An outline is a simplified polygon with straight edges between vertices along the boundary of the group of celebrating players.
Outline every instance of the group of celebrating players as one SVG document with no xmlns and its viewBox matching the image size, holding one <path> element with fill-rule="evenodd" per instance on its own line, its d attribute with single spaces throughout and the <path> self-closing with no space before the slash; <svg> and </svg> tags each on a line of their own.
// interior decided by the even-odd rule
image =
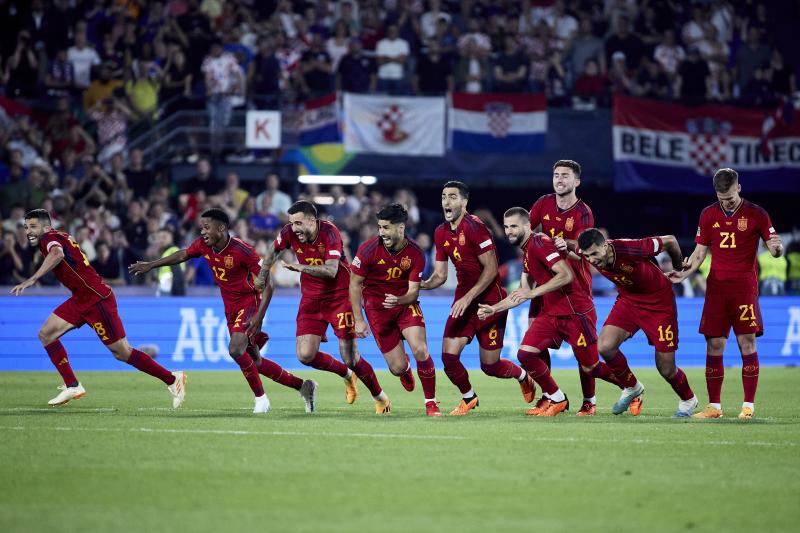
<svg viewBox="0 0 800 533">
<path fill-rule="evenodd" d="M 760 238 L 774 257 L 783 254 L 783 246 L 764 209 L 741 198 L 737 172 L 727 168 L 718 170 L 712 179 L 718 201 L 702 211 L 692 254 L 685 259 L 674 235 L 631 239 L 607 239 L 595 228 L 591 208 L 576 196 L 582 170 L 576 161 L 559 160 L 553 170 L 554 193 L 540 197 L 530 209 L 515 206 L 505 211 L 503 223 L 507 239 L 523 251 L 523 271 L 519 287 L 508 295 L 501 285 L 493 237 L 480 218 L 468 213 L 469 188 L 457 180 L 443 185 L 441 201 L 445 221 L 435 230 L 435 263 L 431 277 L 422 280 L 426 254 L 405 232 L 408 213 L 400 203 L 388 204 L 377 213 L 378 235 L 363 243 L 350 264 L 345 256 L 340 232 L 332 222 L 320 219 L 313 203 L 299 200 L 288 209 L 289 220 L 262 259 L 250 245 L 229 234 L 230 220 L 223 210 L 211 207 L 200 216 L 200 237 L 187 247 L 159 260 L 132 264 L 129 271 L 137 275 L 202 256 L 211 268 L 223 300 L 230 337 L 229 354 L 239 366 L 255 397 L 254 414 L 271 410 L 260 375 L 300 392 L 307 413 L 315 411 L 317 382 L 299 378 L 259 354 L 269 337 L 261 329 L 273 292 L 270 270 L 282 250 L 289 249 L 298 260 L 283 266 L 301 274 L 301 298 L 297 314 L 297 358 L 305 365 L 342 376 L 348 405 L 357 400 L 359 379 L 374 397 L 376 414 L 390 413 L 392 405 L 369 362 L 359 354 L 356 339 L 372 334 L 391 372 L 408 392 L 416 386 L 404 339 L 416 363 L 427 416 L 440 416 L 434 362 L 429 352 L 419 291 L 439 288 L 448 278 L 448 260 L 454 265 L 458 281 L 454 299 L 444 330 L 441 357 L 445 374 L 463 396 L 450 415 L 463 417 L 480 404 L 460 355 L 468 343 L 477 336 L 481 370 L 489 376 L 518 381 L 525 403 L 535 403 L 527 415 L 553 417 L 569 409 L 569 400 L 551 375 L 549 350 L 568 342 L 577 358 L 583 400 L 577 416 L 593 416 L 596 412 L 595 381 L 598 377 L 621 388 L 620 398 L 612 405 L 612 414 L 641 413 L 645 388 L 632 371 L 619 346 L 641 329 L 654 349 L 657 369 L 679 397 L 675 417 L 722 418 L 720 396 L 724 373 L 722 355 L 732 327 L 742 356 L 743 403 L 739 418 L 752 419 L 759 372 L 756 337 L 763 333 L 757 287 L 756 254 Z M 129 346 L 113 295 L 70 236 L 52 228 L 48 212 L 39 208 L 24 215 L 28 239 L 46 257 L 35 274 L 11 290 L 17 296 L 51 270 L 73 296 L 55 309 L 42 326 L 38 337 L 65 384 L 49 405 L 62 405 L 87 393 L 75 376 L 59 337 L 87 322 L 116 358 L 166 383 L 175 408 L 181 407 L 186 395 L 186 373 L 169 371 L 147 355 Z M 711 250 L 713 259 L 699 331 L 707 340 L 706 377 L 709 405 L 693 415 L 698 401 L 675 359 L 678 343 L 677 305 L 672 287 L 696 271 Z M 529 301 L 529 327 L 516 353 L 520 365 L 501 357 L 507 310 Z M 619 295 L 598 336 L 591 284 L 591 266 L 616 285 Z M 338 340 L 340 360 L 319 349 L 330 324 Z M 666 251 L 675 269 L 665 275 L 653 259 Z M 536 383 L 543 392 L 536 400 Z"/>
</svg>

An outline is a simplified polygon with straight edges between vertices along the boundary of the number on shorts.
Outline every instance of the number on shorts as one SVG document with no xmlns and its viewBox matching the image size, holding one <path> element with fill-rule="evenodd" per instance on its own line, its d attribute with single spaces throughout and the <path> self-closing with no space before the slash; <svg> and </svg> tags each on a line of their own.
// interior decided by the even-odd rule
<svg viewBox="0 0 800 533">
<path fill-rule="evenodd" d="M 84 261 L 84 264 L 88 266 L 90 263 L 87 257 L 80 247 L 77 242 L 70 238 L 69 241 L 71 245 L 78 249 L 82 256 Z"/>
<path fill-rule="evenodd" d="M 346 312 L 337 314 L 338 322 L 338 330 L 346 327 L 354 327 L 354 318 L 352 312 Z"/>
<path fill-rule="evenodd" d="M 488 336 L 490 340 L 495 340 L 498 336 L 498 332 L 497 327 L 496 325 L 492 325 L 492 327 L 490 328 Z"/>
<path fill-rule="evenodd" d="M 238 311 L 234 324 L 235 328 L 240 326 L 241 319 L 245 311 L 246 310 L 242 309 Z"/>
<path fill-rule="evenodd" d="M 319 266 L 324 264 L 323 260 L 319 258 L 305 258 L 306 263 L 309 265 L 315 266 Z"/>
<path fill-rule="evenodd" d="M 221 281 L 228 281 L 226 277 L 226 271 L 225 269 L 220 267 L 212 266 L 212 271 L 213 271 L 216 278 Z"/>
<path fill-rule="evenodd" d="M 398 279 L 400 278 L 402 274 L 402 270 L 398 267 L 391 267 L 387 269 L 387 276 L 386 281 L 388 281 L 394 279 Z"/>
<path fill-rule="evenodd" d="M 736 248 L 735 232 L 720 232 L 720 236 L 723 238 L 720 244 L 720 248 Z"/>
<path fill-rule="evenodd" d="M 585 337 L 583 333 L 581 333 L 576 343 L 577 346 L 581 347 L 585 347 L 587 346 L 587 342 Z"/>
<path fill-rule="evenodd" d="M 738 306 L 741 311 L 740 320 L 745 321 L 751 320 L 755 320 L 756 318 L 754 311 L 753 304 L 747 305 L 740 305 Z M 747 316 L 749 312 L 749 317 Z"/>
<path fill-rule="evenodd" d="M 462 261 L 462 258 L 457 248 L 454 248 L 453 251 L 453 256 L 456 261 Z"/>
<path fill-rule="evenodd" d="M 412 304 L 408 306 L 412 313 L 412 317 L 423 317 L 422 312 L 420 307 L 419 304 Z"/>
<path fill-rule="evenodd" d="M 627 286 L 633 284 L 633 281 L 626 278 L 626 276 L 614 276 L 613 280 L 615 284 Z"/>
<path fill-rule="evenodd" d="M 671 325 L 667 325 L 666 328 L 663 325 L 658 326 L 659 338 L 660 342 L 668 341 L 672 341 L 674 338 L 674 333 L 671 328 Z"/>
<path fill-rule="evenodd" d="M 95 331 L 98 336 L 99 337 L 103 340 L 107 340 L 108 338 L 106 335 L 106 329 L 102 322 L 96 322 L 90 326 L 95 330 Z"/>
</svg>

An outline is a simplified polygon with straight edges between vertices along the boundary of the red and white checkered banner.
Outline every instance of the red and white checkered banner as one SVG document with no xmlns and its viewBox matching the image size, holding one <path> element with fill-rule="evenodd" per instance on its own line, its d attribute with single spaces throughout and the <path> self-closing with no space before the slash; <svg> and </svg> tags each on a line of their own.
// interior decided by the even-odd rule
<svg viewBox="0 0 800 533">
<path fill-rule="evenodd" d="M 775 108 L 760 110 L 717 105 L 691 107 L 665 102 L 618 96 L 614 101 L 613 128 L 615 170 L 615 185 L 618 190 L 656 190 L 674 192 L 712 192 L 711 177 L 718 168 L 731 167 L 739 172 L 741 181 L 747 190 L 770 191 L 800 191 L 800 127 L 794 119 L 794 110 L 788 102 L 782 102 Z"/>
</svg>

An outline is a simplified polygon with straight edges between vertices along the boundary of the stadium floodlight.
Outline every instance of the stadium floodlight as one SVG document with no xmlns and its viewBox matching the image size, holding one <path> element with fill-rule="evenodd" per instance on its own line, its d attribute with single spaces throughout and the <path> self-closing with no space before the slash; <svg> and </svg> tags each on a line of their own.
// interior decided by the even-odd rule
<svg viewBox="0 0 800 533">
<path fill-rule="evenodd" d="M 332 175 L 300 175 L 297 180 L 303 184 L 337 185 L 354 185 L 360 183 L 367 185 L 373 185 L 377 182 L 377 178 L 374 176 L 352 176 L 344 175 L 340 176 Z"/>
</svg>

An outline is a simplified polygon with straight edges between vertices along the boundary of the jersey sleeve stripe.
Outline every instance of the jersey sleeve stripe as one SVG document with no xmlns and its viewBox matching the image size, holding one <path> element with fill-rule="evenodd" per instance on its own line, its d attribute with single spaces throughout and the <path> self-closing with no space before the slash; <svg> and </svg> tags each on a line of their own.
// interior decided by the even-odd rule
<svg viewBox="0 0 800 533">
<path fill-rule="evenodd" d="M 660 244 L 658 239 L 654 238 L 652 239 L 654 246 L 654 251 L 657 253 L 661 251 L 660 248 Z"/>
<path fill-rule="evenodd" d="M 63 251 L 63 247 L 61 243 L 57 241 L 50 241 L 47 245 L 47 252 L 49 253 L 53 247 L 60 247 Z"/>
<path fill-rule="evenodd" d="M 560 255 L 558 252 L 554 252 L 546 256 L 546 260 L 551 261 L 555 259 L 556 258 L 560 257 Z"/>
<path fill-rule="evenodd" d="M 479 246 L 482 250 L 483 249 L 491 245 L 492 243 L 491 239 L 487 239 L 479 244 Z"/>
</svg>

